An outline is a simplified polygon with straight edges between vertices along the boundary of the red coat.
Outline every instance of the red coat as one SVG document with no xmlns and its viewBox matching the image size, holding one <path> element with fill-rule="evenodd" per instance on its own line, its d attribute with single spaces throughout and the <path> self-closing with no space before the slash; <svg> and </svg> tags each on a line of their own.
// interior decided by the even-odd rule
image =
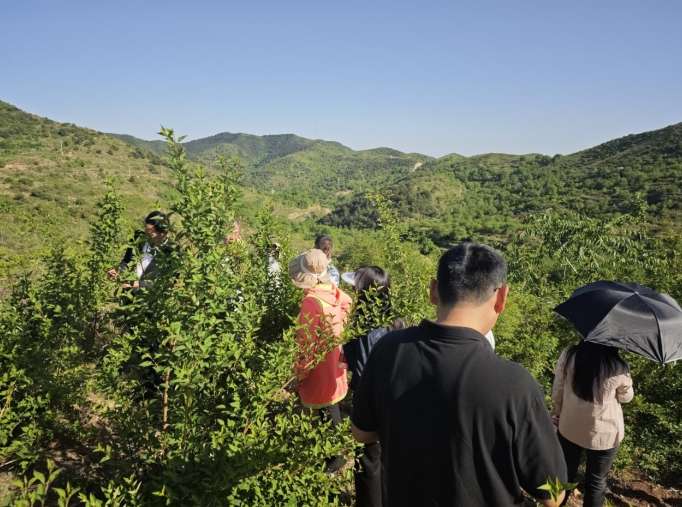
<svg viewBox="0 0 682 507">
<path fill-rule="evenodd" d="M 295 369 L 299 379 L 298 392 L 304 406 L 318 408 L 335 404 L 345 397 L 348 389 L 346 364 L 340 362 L 342 351 L 339 341 L 351 306 L 351 298 L 336 286 L 329 284 L 320 284 L 314 288 L 306 290 L 302 301 L 298 319 L 299 329 L 296 336 L 301 350 Z M 328 350 L 321 360 L 319 356 Z"/>
</svg>

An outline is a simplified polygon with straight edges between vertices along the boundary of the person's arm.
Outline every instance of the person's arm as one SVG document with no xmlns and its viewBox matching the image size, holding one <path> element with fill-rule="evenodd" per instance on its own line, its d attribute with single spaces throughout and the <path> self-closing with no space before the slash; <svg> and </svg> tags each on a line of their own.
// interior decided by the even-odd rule
<svg viewBox="0 0 682 507">
<path fill-rule="evenodd" d="M 560 416 L 562 407 L 565 378 L 565 369 L 566 351 L 563 351 L 560 356 L 557 362 L 554 373 L 554 379 L 552 389 L 552 408 L 551 413 L 556 422 Z"/>
<path fill-rule="evenodd" d="M 125 252 L 122 259 L 116 267 L 110 268 L 107 272 L 108 277 L 112 280 L 117 279 L 121 272 L 125 270 L 133 257 L 134 251 L 132 247 L 128 247 Z"/>
<path fill-rule="evenodd" d="M 358 339 L 354 338 L 347 342 L 342 345 L 342 361 L 346 363 L 350 372 L 354 375 L 356 374 L 356 358 L 357 340 Z"/>
<path fill-rule="evenodd" d="M 338 286 L 340 282 L 340 275 L 338 270 L 334 265 L 330 264 L 329 264 L 327 268 L 330 277 L 336 286 Z"/>
<path fill-rule="evenodd" d="M 132 240 L 129 241 L 129 245 L 126 250 L 119 264 L 117 269 L 118 273 L 120 273 L 127 269 L 128 265 L 133 259 L 135 252 L 135 248 L 139 248 L 139 244 L 144 234 L 142 231 L 137 230 L 134 234 Z"/>
<path fill-rule="evenodd" d="M 377 413 L 373 394 L 375 370 L 374 362 L 370 359 L 365 367 L 358 387 L 353 396 L 353 409 L 351 419 L 352 424 L 351 427 L 353 436 L 358 442 L 365 443 L 370 443 L 379 441 Z"/>
<path fill-rule="evenodd" d="M 621 381 L 616 390 L 616 398 L 618 402 L 623 403 L 628 403 L 633 399 L 634 395 L 634 391 L 633 386 L 632 379 L 629 373 L 621 375 Z"/>
<path fill-rule="evenodd" d="M 134 254 L 134 249 L 131 245 L 126 250 L 119 264 L 117 269 L 119 273 L 125 271 L 133 258 Z"/>
<path fill-rule="evenodd" d="M 322 319 L 322 311 L 320 303 L 310 297 L 306 297 L 302 301 L 298 319 L 297 340 L 299 347 L 299 352 L 295 368 L 295 372 L 298 379 L 301 380 L 306 377 L 308 372 L 314 365 L 316 356 L 317 347 L 317 335 Z"/>
<path fill-rule="evenodd" d="M 516 422 L 513 447 L 515 461 L 520 484 L 525 491 L 547 506 L 555 505 L 551 500 L 548 493 L 537 488 L 543 484 L 556 479 L 565 483 L 567 479 L 566 463 L 552 421 L 544 403 L 544 398 L 540 386 L 533 380 L 528 384 L 531 391 L 517 411 L 519 418 Z"/>
<path fill-rule="evenodd" d="M 354 437 L 358 442 L 366 444 L 375 442 L 379 441 L 379 437 L 378 433 L 374 432 L 370 432 L 359 429 L 353 422 L 351 425 L 351 430 Z"/>
</svg>

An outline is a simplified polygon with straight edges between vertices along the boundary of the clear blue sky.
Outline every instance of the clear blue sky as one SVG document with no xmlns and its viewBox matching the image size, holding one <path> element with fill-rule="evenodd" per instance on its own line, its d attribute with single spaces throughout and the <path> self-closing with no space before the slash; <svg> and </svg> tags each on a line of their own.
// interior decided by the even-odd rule
<svg viewBox="0 0 682 507">
<path fill-rule="evenodd" d="M 36 114 L 101 130 L 152 139 L 162 123 L 194 139 L 224 131 L 260 134 L 292 132 L 306 137 L 336 140 L 355 148 L 386 146 L 429 154 L 499 152 L 568 153 L 625 134 L 659 128 L 682 120 L 682 0 L 613 0 L 556 2 L 544 0 L 454 1 L 349 0 L 337 1 L 166 1 L 20 0 L 3 2 L 0 12 L 0 98 Z"/>
</svg>

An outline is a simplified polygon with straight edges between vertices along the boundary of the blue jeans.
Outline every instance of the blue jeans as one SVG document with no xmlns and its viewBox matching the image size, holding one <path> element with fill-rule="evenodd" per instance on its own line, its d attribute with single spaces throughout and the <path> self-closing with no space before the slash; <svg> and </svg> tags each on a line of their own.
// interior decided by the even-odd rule
<svg viewBox="0 0 682 507">
<path fill-rule="evenodd" d="M 566 439 L 561 434 L 557 434 L 566 460 L 567 470 L 568 482 L 576 482 L 578 469 L 583 452 L 587 454 L 583 507 L 600 507 L 603 505 L 605 493 L 607 488 L 607 477 L 617 453 L 618 447 L 606 450 L 594 450 L 586 449 L 573 443 Z M 562 504 L 563 505 L 568 501 L 569 493 Z"/>
</svg>

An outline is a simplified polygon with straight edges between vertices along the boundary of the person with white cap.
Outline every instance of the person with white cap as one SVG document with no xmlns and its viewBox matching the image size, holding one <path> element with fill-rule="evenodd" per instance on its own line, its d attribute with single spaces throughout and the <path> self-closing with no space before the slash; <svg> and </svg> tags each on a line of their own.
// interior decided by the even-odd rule
<svg viewBox="0 0 682 507">
<path fill-rule="evenodd" d="M 329 257 L 320 249 L 310 249 L 292 260 L 287 268 L 293 284 L 305 291 L 299 311 L 297 339 L 300 347 L 299 355 L 295 368 L 298 380 L 297 390 L 303 406 L 313 409 L 322 409 L 335 425 L 341 423 L 341 415 L 338 403 L 346 396 L 348 389 L 346 364 L 341 361 L 341 350 L 340 340 L 352 303 L 351 298 L 331 281 L 328 271 Z M 337 457 L 334 465 L 328 463 L 328 472 L 346 462 Z"/>
</svg>

